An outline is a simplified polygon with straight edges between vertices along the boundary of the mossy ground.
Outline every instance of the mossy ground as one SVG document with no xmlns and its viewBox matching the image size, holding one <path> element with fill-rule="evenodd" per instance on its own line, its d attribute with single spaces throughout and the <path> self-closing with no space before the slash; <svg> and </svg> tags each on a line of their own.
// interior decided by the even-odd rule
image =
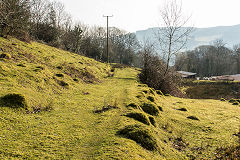
<svg viewBox="0 0 240 160">
<path fill-rule="evenodd" d="M 216 100 L 199 100 L 178 98 L 171 96 L 164 96 L 149 92 L 150 88 L 145 85 L 139 84 L 137 77 L 139 71 L 133 68 L 114 68 L 114 76 L 108 77 L 111 66 L 75 54 L 63 51 L 34 42 L 30 44 L 21 42 L 15 39 L 6 39 L 0 38 L 0 54 L 5 53 L 9 54 L 11 59 L 0 59 L 0 97 L 9 94 L 14 93 L 23 95 L 30 110 L 51 106 L 52 110 L 44 110 L 37 113 L 6 107 L 0 107 L 0 159 L 185 159 L 189 158 L 210 159 L 214 157 L 214 152 L 217 147 L 234 144 L 237 139 L 233 134 L 239 130 L 240 122 L 240 107 L 227 102 Z M 130 125 L 143 125 L 146 130 L 150 131 L 159 148 L 158 152 L 148 150 L 144 148 L 135 141 L 116 134 L 120 130 Z M 155 125 L 146 125 L 124 115 L 130 112 L 145 112 L 139 107 L 127 107 L 127 105 L 133 103 L 139 106 L 145 103 L 154 103 L 147 100 L 148 95 L 155 98 L 154 105 L 163 107 L 163 112 L 159 112 L 159 115 L 151 116 L 145 113 L 149 117 L 154 117 Z M 105 106 L 117 106 L 117 107 L 97 114 L 93 112 Z M 57 81 L 64 81 L 69 87 L 60 86 Z M 188 119 L 189 116 L 196 116 L 200 121 Z M 186 112 L 179 111 L 178 108 L 187 108 Z M 63 74 L 59 77 L 55 74 Z"/>
</svg>

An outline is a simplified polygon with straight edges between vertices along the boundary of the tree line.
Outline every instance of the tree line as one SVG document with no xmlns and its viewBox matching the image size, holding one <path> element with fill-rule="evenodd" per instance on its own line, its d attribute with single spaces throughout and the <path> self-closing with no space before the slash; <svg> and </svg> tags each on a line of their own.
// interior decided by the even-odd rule
<svg viewBox="0 0 240 160">
<path fill-rule="evenodd" d="M 193 50 L 187 51 L 177 55 L 175 65 L 176 70 L 181 70 L 185 71 L 194 72 L 198 74 L 198 76 L 204 77 L 217 76 L 224 75 L 239 74 L 240 72 L 240 45 L 236 45 L 232 48 L 234 49 L 227 48 L 225 43 L 221 40 L 215 40 L 212 45 L 204 45 L 197 47 Z"/>
<path fill-rule="evenodd" d="M 44 0 L 0 0 L 0 36 L 4 37 L 9 35 L 25 41 L 36 40 L 58 48 L 73 52 L 105 62 L 107 61 L 106 48 L 106 30 L 104 27 L 96 26 L 89 26 L 73 20 L 70 14 L 65 11 L 65 6 L 61 2 Z M 113 62 L 131 65 L 137 61 L 134 61 L 139 49 L 139 44 L 136 38 L 136 35 L 114 27 L 110 27 L 109 44 L 110 62 Z"/>
</svg>

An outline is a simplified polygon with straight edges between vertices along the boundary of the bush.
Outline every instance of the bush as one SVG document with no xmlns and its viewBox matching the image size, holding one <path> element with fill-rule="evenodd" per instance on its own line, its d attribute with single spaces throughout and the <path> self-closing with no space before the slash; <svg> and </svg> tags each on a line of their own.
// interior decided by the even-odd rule
<svg viewBox="0 0 240 160">
<path fill-rule="evenodd" d="M 143 53 L 142 58 L 142 69 L 140 75 L 139 73 L 139 78 L 141 82 L 146 84 L 150 87 L 155 89 L 156 90 L 161 90 L 164 94 L 168 93 L 175 96 L 182 97 L 184 96 L 182 92 L 178 89 L 181 81 L 181 76 L 170 67 L 162 60 L 159 59 L 159 57 L 152 54 L 151 49 L 149 51 L 146 47 L 146 49 Z"/>
<path fill-rule="evenodd" d="M 20 94 L 8 94 L 2 97 L 1 98 L 0 100 L 2 105 L 7 107 L 16 108 L 27 108 L 27 104 L 25 99 L 24 96 L 23 96 Z"/>
<path fill-rule="evenodd" d="M 156 101 L 155 100 L 155 98 L 153 96 L 149 96 L 146 98 L 152 102 Z"/>
<path fill-rule="evenodd" d="M 125 127 L 116 133 L 118 134 L 116 135 L 121 135 L 126 138 L 130 139 L 141 145 L 144 148 L 151 151 L 157 151 L 159 149 L 157 143 L 156 139 L 153 136 L 149 129 L 146 128 L 140 125 L 130 125 Z"/>
<path fill-rule="evenodd" d="M 141 113 L 134 112 L 136 113 L 128 113 L 126 116 L 134 119 L 147 125 L 150 125 L 150 122 L 148 118 L 145 114 Z"/>
<path fill-rule="evenodd" d="M 143 103 L 145 104 L 141 105 L 141 107 L 143 110 L 145 112 L 151 115 L 155 116 L 159 114 L 159 110 L 154 104 L 150 103 Z"/>
<path fill-rule="evenodd" d="M 64 77 L 64 75 L 62 74 L 56 74 L 57 77 Z"/>
</svg>

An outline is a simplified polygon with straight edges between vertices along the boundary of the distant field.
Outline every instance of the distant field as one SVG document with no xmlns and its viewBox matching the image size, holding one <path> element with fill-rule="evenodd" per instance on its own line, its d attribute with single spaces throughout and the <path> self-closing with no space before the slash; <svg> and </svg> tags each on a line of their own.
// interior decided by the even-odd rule
<svg viewBox="0 0 240 160">
<path fill-rule="evenodd" d="M 239 99 L 240 97 L 240 82 L 232 81 L 210 81 L 202 80 L 198 81 L 194 80 L 196 81 L 190 81 L 186 82 L 183 86 L 183 90 L 189 98 L 200 99 L 222 99 L 220 98 L 230 99 L 234 98 L 235 99 Z"/>
</svg>

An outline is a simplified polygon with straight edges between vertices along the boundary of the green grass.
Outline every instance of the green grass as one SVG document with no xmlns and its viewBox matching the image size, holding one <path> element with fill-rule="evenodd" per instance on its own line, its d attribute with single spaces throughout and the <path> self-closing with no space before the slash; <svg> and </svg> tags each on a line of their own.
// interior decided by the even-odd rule
<svg viewBox="0 0 240 160">
<path fill-rule="evenodd" d="M 178 159 L 187 159 L 193 157 L 200 159 L 213 159 L 216 148 L 235 144 L 237 139 L 232 135 L 239 130 L 240 122 L 240 107 L 226 101 L 185 99 L 162 95 L 144 85 L 139 83 L 137 77 L 138 69 L 123 67 L 114 67 L 114 76 L 109 76 L 110 66 L 82 56 L 56 49 L 36 42 L 30 43 L 21 42 L 15 39 L 6 39 L 0 38 L 0 54 L 7 53 L 9 58 L 0 60 L 0 97 L 10 94 L 20 94 L 24 96 L 28 110 L 13 108 L 4 105 L 0 107 L 0 159 Z M 152 115 L 145 113 L 141 106 L 151 102 L 155 107 L 160 106 L 164 109 L 162 113 L 156 108 L 158 114 Z M 152 125 L 147 125 L 138 120 L 124 116 L 129 113 L 140 113 L 148 117 Z M 125 128 L 129 129 L 127 126 L 140 126 L 126 136 L 116 134 Z M 144 135 L 148 135 L 153 148 L 157 147 L 157 151 L 145 146 Z M 102 112 L 97 113 L 93 111 L 105 109 L 109 106 L 115 106 Z M 187 119 L 190 116 L 196 116 L 199 120 Z M 179 111 L 178 108 L 188 108 L 185 112 Z M 59 81 L 65 82 L 68 86 L 60 85 Z M 154 103 L 149 100 L 149 96 L 154 97 Z M 140 136 L 141 142 L 135 137 Z"/>
</svg>

